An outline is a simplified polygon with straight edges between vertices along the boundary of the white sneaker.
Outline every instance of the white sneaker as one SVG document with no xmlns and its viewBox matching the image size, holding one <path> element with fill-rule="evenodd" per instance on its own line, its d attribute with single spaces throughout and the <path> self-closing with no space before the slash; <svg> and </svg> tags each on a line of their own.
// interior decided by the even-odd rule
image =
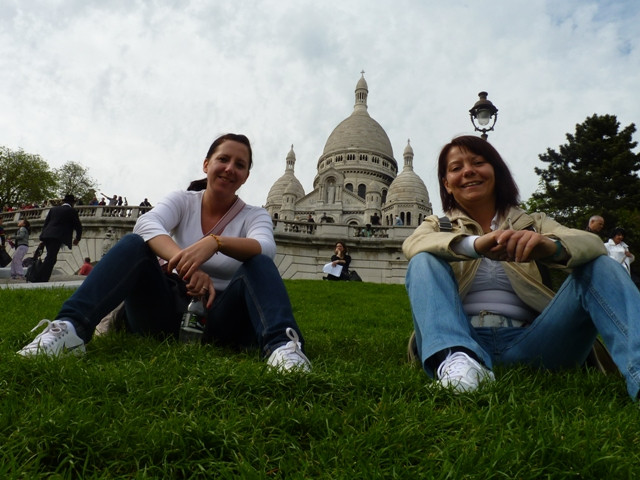
<svg viewBox="0 0 640 480">
<path fill-rule="evenodd" d="M 45 355 L 53 357 L 70 354 L 81 355 L 85 353 L 85 345 L 83 340 L 76 335 L 74 331 L 68 327 L 67 323 L 63 321 L 51 321 L 43 318 L 31 331 L 35 331 L 45 323 L 47 327 L 30 343 L 17 352 L 20 355 L 27 357 L 39 355 Z"/>
<path fill-rule="evenodd" d="M 440 365 L 437 370 L 437 377 L 440 384 L 448 388 L 452 388 L 458 393 L 475 391 L 480 386 L 482 382 L 495 380 L 494 373 L 463 352 L 454 352 L 449 354 L 445 360 Z"/>
<path fill-rule="evenodd" d="M 286 328 L 286 334 L 292 340 L 286 344 L 279 347 L 273 351 L 267 362 L 268 365 L 282 372 L 296 370 L 307 372 L 311 371 L 311 365 L 308 359 L 302 351 L 297 332 L 291 328 Z"/>
</svg>

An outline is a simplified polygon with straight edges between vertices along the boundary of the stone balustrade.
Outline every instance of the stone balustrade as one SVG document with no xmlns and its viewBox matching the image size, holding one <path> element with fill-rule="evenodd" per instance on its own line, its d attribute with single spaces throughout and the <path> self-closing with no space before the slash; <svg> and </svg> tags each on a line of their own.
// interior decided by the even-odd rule
<svg viewBox="0 0 640 480">
<path fill-rule="evenodd" d="M 283 278 L 304 279 L 319 279 L 323 277 L 322 266 L 330 260 L 335 242 L 342 241 L 347 243 L 352 257 L 352 266 L 365 281 L 380 283 L 403 283 L 407 262 L 401 250 L 402 242 L 414 231 L 415 227 L 393 226 L 367 226 L 277 219 L 272 221 L 277 248 L 275 262 Z M 85 257 L 90 257 L 93 262 L 98 261 L 124 235 L 131 232 L 138 217 L 151 208 L 135 206 L 120 207 L 98 206 L 76 206 L 83 226 L 82 241 L 70 250 L 64 247 L 60 251 L 56 268 L 60 273 L 73 274 L 79 269 Z M 22 218 L 28 219 L 31 225 L 30 246 L 27 256 L 31 256 L 39 243 L 38 238 L 50 207 L 0 213 L 7 238 L 14 237 L 18 221 Z M 14 251 L 7 247 L 7 251 L 12 255 Z"/>
</svg>

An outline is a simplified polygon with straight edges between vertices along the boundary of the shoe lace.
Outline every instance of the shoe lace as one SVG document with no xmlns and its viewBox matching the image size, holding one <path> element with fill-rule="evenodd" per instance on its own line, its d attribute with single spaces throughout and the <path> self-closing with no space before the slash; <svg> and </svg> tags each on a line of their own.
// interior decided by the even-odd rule
<svg viewBox="0 0 640 480">
<path fill-rule="evenodd" d="M 305 354 L 302 352 L 298 335 L 296 331 L 290 327 L 286 329 L 286 334 L 290 341 L 281 348 L 281 357 L 284 362 L 296 364 L 304 363 L 308 364 L 309 361 Z M 303 362 L 300 361 L 302 358 Z"/>
<path fill-rule="evenodd" d="M 47 326 L 45 328 L 34 340 L 35 343 L 36 341 L 41 345 L 49 345 L 57 340 L 60 336 L 64 334 L 64 330 L 61 327 L 61 322 L 53 321 L 53 322 L 47 319 L 43 319 L 30 331 L 32 332 L 40 328 L 43 324 Z"/>
<path fill-rule="evenodd" d="M 437 370 L 437 377 L 442 378 L 445 376 L 456 378 L 464 375 L 469 370 L 469 359 L 467 355 L 462 352 L 455 352 L 450 354 L 445 361 L 441 363 Z"/>
</svg>

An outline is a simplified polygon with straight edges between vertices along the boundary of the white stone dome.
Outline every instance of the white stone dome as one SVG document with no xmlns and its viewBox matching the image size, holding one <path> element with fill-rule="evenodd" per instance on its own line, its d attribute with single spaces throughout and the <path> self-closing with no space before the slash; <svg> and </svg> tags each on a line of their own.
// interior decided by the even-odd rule
<svg viewBox="0 0 640 480">
<path fill-rule="evenodd" d="M 401 173 L 394 179 L 389 188 L 385 203 L 387 206 L 396 203 L 416 203 L 430 206 L 430 201 L 427 189 L 423 181 L 413 170 L 413 157 L 414 153 L 409 140 L 404 150 L 404 167 Z"/>
<path fill-rule="evenodd" d="M 372 151 L 393 159 L 393 150 L 389 139 L 386 133 L 379 123 L 369 116 L 367 112 L 358 112 L 354 111 L 351 116 L 341 122 L 333 131 L 328 138 L 323 151 L 323 156 L 337 152 L 352 150 Z"/>
<path fill-rule="evenodd" d="M 282 204 L 282 196 L 285 194 L 291 194 L 295 195 L 296 200 L 302 198 L 305 194 L 303 186 L 294 174 L 294 168 L 296 157 L 292 146 L 286 158 L 286 168 L 285 172 L 272 186 L 267 197 L 267 205 L 278 205 Z"/>
<path fill-rule="evenodd" d="M 323 152 L 323 157 L 329 154 L 340 152 L 357 150 L 376 153 L 393 160 L 393 151 L 390 140 L 381 125 L 368 114 L 367 108 L 368 87 L 363 74 L 357 83 L 355 91 L 355 103 L 353 113 L 334 128 L 327 140 Z"/>
</svg>

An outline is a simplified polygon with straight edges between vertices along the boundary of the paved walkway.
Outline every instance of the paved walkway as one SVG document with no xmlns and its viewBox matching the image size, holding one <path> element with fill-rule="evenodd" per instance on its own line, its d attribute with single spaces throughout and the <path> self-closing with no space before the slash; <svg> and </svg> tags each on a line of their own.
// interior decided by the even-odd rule
<svg viewBox="0 0 640 480">
<path fill-rule="evenodd" d="M 24 281 L 16 280 L 12 280 L 8 278 L 0 278 L 0 289 L 31 289 L 54 288 L 62 287 L 69 288 L 76 288 L 81 285 L 86 277 L 75 275 L 53 275 L 49 282 L 37 283 L 28 283 Z"/>
</svg>

